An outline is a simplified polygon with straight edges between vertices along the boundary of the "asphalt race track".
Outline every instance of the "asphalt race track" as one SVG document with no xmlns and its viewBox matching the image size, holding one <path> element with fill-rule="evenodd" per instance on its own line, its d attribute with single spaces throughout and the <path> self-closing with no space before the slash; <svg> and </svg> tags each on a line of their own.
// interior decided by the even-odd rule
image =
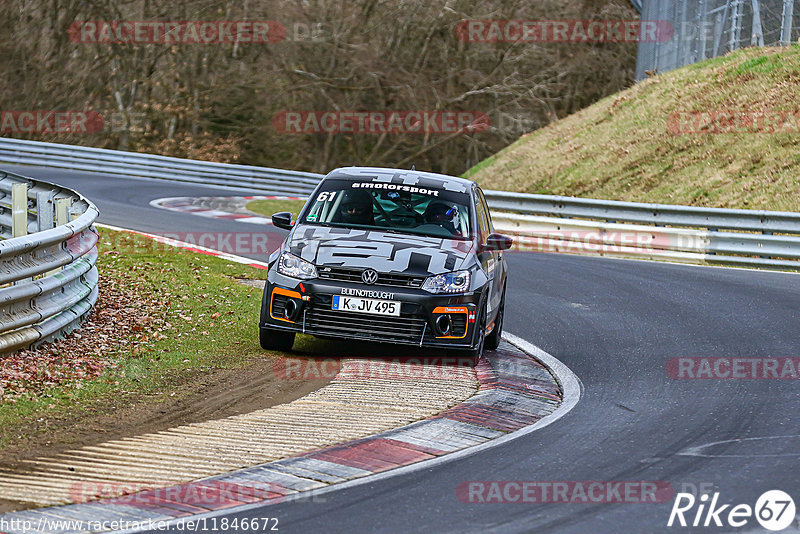
<svg viewBox="0 0 800 534">
<path fill-rule="evenodd" d="M 743 528 L 667 528 L 673 499 L 660 503 L 470 503 L 459 500 L 455 489 L 465 481 L 665 481 L 677 492 L 701 487 L 719 493 L 719 504 L 754 504 L 763 491 L 778 489 L 800 498 L 800 413 L 797 409 L 800 383 L 796 380 L 677 380 L 667 376 L 667 361 L 677 357 L 800 357 L 800 279 L 799 275 L 547 254 L 511 253 L 506 329 L 542 348 L 569 366 L 584 384 L 583 398 L 571 412 L 552 425 L 489 450 L 417 471 L 327 493 L 310 502 L 288 502 L 218 517 L 277 517 L 280 532 L 572 532 L 576 533 L 760 531 L 754 518 Z M 93 200 L 101 210 L 99 222 L 154 233 L 169 231 L 254 231 L 253 225 L 204 218 L 150 207 L 151 199 L 173 196 L 229 196 L 243 193 L 217 188 L 23 167 L 8 169 L 71 187 Z M 693 521 L 696 507 L 686 517 Z"/>
</svg>

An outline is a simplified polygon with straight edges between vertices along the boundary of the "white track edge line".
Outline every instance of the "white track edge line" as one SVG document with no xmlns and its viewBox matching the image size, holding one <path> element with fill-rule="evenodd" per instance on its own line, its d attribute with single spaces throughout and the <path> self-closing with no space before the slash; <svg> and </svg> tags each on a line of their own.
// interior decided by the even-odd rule
<svg viewBox="0 0 800 534">
<path fill-rule="evenodd" d="M 561 361 L 529 342 L 512 334 L 504 333 L 502 338 L 542 362 L 553 375 L 561 387 L 563 396 L 562 402 L 555 411 L 529 426 L 484 443 L 441 456 L 383 472 L 335 484 L 322 488 L 290 494 L 278 502 L 271 503 L 264 501 L 178 518 L 153 522 L 167 529 L 191 521 L 195 521 L 243 512 L 267 506 L 304 499 L 318 495 L 349 488 L 415 472 L 469 456 L 519 438 L 550 425 L 566 415 L 578 404 L 583 391 L 583 386 L 579 378 Z M 111 531 L 121 534 L 132 534 L 145 530 L 133 528 L 125 530 Z"/>
</svg>

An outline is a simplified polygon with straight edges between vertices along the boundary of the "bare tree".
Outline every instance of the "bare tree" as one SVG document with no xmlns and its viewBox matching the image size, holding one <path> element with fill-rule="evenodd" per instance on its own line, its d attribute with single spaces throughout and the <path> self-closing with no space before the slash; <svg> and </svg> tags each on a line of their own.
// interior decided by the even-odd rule
<svg viewBox="0 0 800 534">
<path fill-rule="evenodd" d="M 467 42 L 457 32 L 463 20 L 504 20 L 633 19 L 637 15 L 626 0 L 430 0 L 356 0 L 344 3 L 321 0 L 273 0 L 269 2 L 193 0 L 58 0 L 11 0 L 0 7 L 5 22 L 0 47 L 0 110 L 50 109 L 95 110 L 107 117 L 107 129 L 95 135 L 31 133 L 30 138 L 325 172 L 334 166 L 357 164 L 415 166 L 458 174 L 523 135 L 632 84 L 636 47 L 634 43 Z M 70 38 L 69 30 L 76 22 L 95 21 L 273 20 L 282 23 L 286 37 L 278 43 L 165 44 L 83 43 Z M 435 133 L 309 133 L 288 135 L 272 126 L 275 115 L 286 110 L 321 111 L 477 111 L 487 114 L 493 124 L 486 131 Z"/>
</svg>

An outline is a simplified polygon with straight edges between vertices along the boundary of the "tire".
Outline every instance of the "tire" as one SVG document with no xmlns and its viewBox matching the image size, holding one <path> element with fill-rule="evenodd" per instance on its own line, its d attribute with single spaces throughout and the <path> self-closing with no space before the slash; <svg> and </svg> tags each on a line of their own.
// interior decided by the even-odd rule
<svg viewBox="0 0 800 534">
<path fill-rule="evenodd" d="M 486 336 L 485 348 L 491 350 L 496 350 L 499 346 L 502 336 L 505 301 L 505 289 L 504 289 L 499 309 L 493 330 L 490 334 Z"/>
<path fill-rule="evenodd" d="M 263 349 L 268 350 L 288 351 L 292 348 L 295 338 L 295 332 L 285 332 L 267 328 L 260 327 L 260 344 Z"/>
</svg>

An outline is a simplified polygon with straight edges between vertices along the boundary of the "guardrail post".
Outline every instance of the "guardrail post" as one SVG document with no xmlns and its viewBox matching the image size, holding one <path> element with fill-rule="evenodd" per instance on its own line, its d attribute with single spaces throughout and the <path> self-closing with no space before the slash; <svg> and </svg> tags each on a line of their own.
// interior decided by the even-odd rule
<svg viewBox="0 0 800 534">
<path fill-rule="evenodd" d="M 37 201 L 37 219 L 38 231 L 48 230 L 54 227 L 54 193 L 50 191 L 38 192 L 36 197 Z"/>
<path fill-rule="evenodd" d="M 37 193 L 37 217 L 38 231 L 42 231 L 54 228 L 55 224 L 55 207 L 54 192 L 50 191 L 46 191 Z M 49 271 L 44 274 L 45 277 L 60 271 L 60 268 Z"/>
<path fill-rule="evenodd" d="M 27 221 L 27 209 L 28 207 L 27 200 L 28 183 L 16 183 L 12 185 L 12 237 L 22 237 L 28 234 Z M 27 279 L 12 283 L 15 285 L 25 282 Z"/>
<path fill-rule="evenodd" d="M 17 183 L 12 185 L 12 237 L 21 237 L 27 235 L 27 196 L 28 184 L 24 183 Z"/>
<path fill-rule="evenodd" d="M 70 221 L 70 216 L 69 209 L 72 203 L 72 200 L 68 198 L 62 198 L 60 199 L 55 199 L 55 226 L 58 226 L 66 224 Z M 49 276 L 60 271 L 64 268 L 60 267 L 47 272 L 45 276 Z M 52 222 L 52 214 L 50 219 Z"/>
<path fill-rule="evenodd" d="M 55 214 L 56 226 L 64 225 L 70 222 L 70 218 L 69 209 L 72 203 L 72 200 L 68 198 L 56 199 L 56 207 Z"/>
</svg>

